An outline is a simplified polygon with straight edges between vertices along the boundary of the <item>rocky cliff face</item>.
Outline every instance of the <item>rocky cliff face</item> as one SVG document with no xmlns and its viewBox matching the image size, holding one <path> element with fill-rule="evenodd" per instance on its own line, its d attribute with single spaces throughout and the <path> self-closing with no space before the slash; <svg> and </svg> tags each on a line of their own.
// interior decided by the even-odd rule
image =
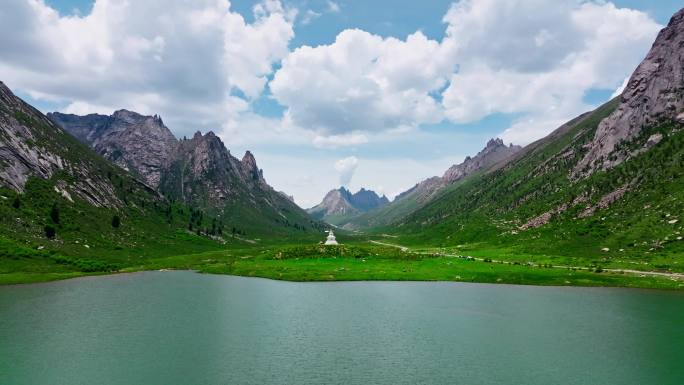
<svg viewBox="0 0 684 385">
<path fill-rule="evenodd" d="M 632 154 L 626 151 L 616 151 L 619 143 L 629 141 L 639 135 L 642 129 L 669 120 L 675 120 L 684 123 L 684 8 L 673 16 L 667 27 L 659 33 L 649 53 L 632 75 L 620 98 L 619 106 L 610 116 L 601 122 L 592 141 L 586 145 L 588 151 L 571 173 L 575 177 L 588 174 L 596 170 L 610 168 L 622 162 Z"/>
<path fill-rule="evenodd" d="M 390 202 L 386 196 L 379 196 L 374 191 L 363 188 L 353 194 L 343 186 L 338 189 L 328 192 L 321 203 L 307 211 L 316 218 L 323 219 L 332 216 L 344 216 L 357 215 L 368 211 L 374 208 L 384 206 Z"/>
<path fill-rule="evenodd" d="M 249 194 L 252 190 L 273 191 L 264 179 L 262 170 L 258 168 L 254 156 L 248 151 L 241 161 L 233 157 L 220 139 L 212 131 L 204 135 L 197 131 L 191 139 L 180 141 L 174 152 L 169 156 L 168 167 L 164 172 L 160 186 L 160 191 L 166 195 L 189 203 L 200 202 L 218 207 L 238 198 L 236 195 L 245 193 Z"/>
<path fill-rule="evenodd" d="M 108 160 L 131 172 L 154 189 L 158 188 L 164 168 L 168 166 L 169 154 L 173 153 L 178 145 L 178 141 L 158 116 L 144 116 L 137 113 L 125 110 L 118 110 L 111 116 L 92 114 L 84 117 L 58 113 L 49 113 L 48 117 L 84 143 L 89 145 Z"/>
<path fill-rule="evenodd" d="M 0 81 L 0 186 L 6 187 L 22 192 L 29 178 L 54 179 L 54 189 L 68 200 L 79 198 L 96 206 L 115 207 L 122 205 L 111 182 L 101 174 L 103 165 L 99 165 L 96 155 L 76 141 L 69 135 L 38 111 L 14 95 L 4 84 Z"/>
</svg>

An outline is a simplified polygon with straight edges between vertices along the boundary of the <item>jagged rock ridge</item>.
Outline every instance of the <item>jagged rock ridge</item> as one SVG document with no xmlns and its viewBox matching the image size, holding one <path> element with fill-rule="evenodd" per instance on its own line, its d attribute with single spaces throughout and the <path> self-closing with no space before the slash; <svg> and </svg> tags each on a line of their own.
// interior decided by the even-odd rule
<svg viewBox="0 0 684 385">
<path fill-rule="evenodd" d="M 137 176 L 151 187 L 158 188 L 164 168 L 168 166 L 168 155 L 175 152 L 178 142 L 171 132 L 163 123 L 161 118 L 157 116 L 144 116 L 134 112 L 125 110 L 115 111 L 111 116 L 92 114 L 83 117 L 70 114 L 63 114 L 58 112 L 48 113 L 48 117 L 84 143 L 89 145 L 105 158 Z"/>
<path fill-rule="evenodd" d="M 85 116 L 50 113 L 50 118 L 80 140 L 89 145 L 104 157 L 129 171 L 168 198 L 237 217 L 268 218 L 265 223 L 275 222 L 289 226 L 296 224 L 301 228 L 304 224 L 311 225 L 308 215 L 286 196 L 276 191 L 266 182 L 253 154 L 248 150 L 241 160 L 233 156 L 218 136 L 211 132 L 204 134 L 197 132 L 189 139 L 177 140 L 158 116 L 145 116 L 130 111 L 120 110 L 109 116 L 93 114 Z"/>
<path fill-rule="evenodd" d="M 420 202 L 427 202 L 440 190 L 449 185 L 459 181 L 476 172 L 481 171 L 504 161 L 519 151 L 521 147 L 513 144 L 505 145 L 502 139 L 498 138 L 494 138 L 489 140 L 484 148 L 473 157 L 467 156 L 463 162 L 452 166 L 440 177 L 431 177 L 419 183 L 405 192 L 398 195 L 395 202 L 407 197 L 412 197 L 416 199 Z"/>
<path fill-rule="evenodd" d="M 596 170 L 611 168 L 624 161 L 631 153 L 624 151 L 616 151 L 618 143 L 627 142 L 634 138 L 645 128 L 669 120 L 676 120 L 684 124 L 684 49 L 684 8 L 672 17 L 667 27 L 660 31 L 650 51 L 634 72 L 620 98 L 620 103 L 616 110 L 599 124 L 593 139 L 587 146 L 588 151 L 573 170 L 573 177 L 589 174 Z"/>
</svg>

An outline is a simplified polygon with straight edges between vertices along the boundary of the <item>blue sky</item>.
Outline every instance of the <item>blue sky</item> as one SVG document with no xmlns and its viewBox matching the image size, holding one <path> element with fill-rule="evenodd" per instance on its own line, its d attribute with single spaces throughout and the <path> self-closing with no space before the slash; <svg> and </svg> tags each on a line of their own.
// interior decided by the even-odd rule
<svg viewBox="0 0 684 385">
<path fill-rule="evenodd" d="M 232 1 L 228 10 L 198 13 L 205 30 L 189 27 L 181 37 L 178 26 L 195 22 L 186 16 L 194 10 L 180 1 L 133 3 L 155 17 L 137 23 L 130 7 L 102 6 L 100 15 L 92 15 L 93 0 L 45 0 L 60 15 L 42 18 L 35 9 L 27 11 L 23 0 L 13 0 L 5 12 L 32 19 L 41 33 L 60 36 L 60 42 L 74 53 L 56 52 L 37 44 L 0 61 L 0 77 L 20 95 L 44 111 L 60 110 L 77 113 L 104 112 L 126 107 L 150 114 L 159 113 L 178 137 L 197 131 L 216 130 L 234 155 L 252 149 L 270 184 L 293 195 L 301 206 L 311 206 L 349 174 L 349 188 L 372 188 L 393 196 L 428 176 L 441 175 L 447 167 L 480 150 L 489 138 L 497 136 L 521 145 L 545 135 L 566 120 L 609 99 L 646 53 L 657 31 L 681 5 L 681 1 L 550 1 L 541 5 L 525 0 L 493 2 L 489 0 L 420 2 L 404 0 L 354 1 L 302 0 Z M 62 63 L 46 70 L 34 63 L 45 60 Z M 205 29 L 229 25 L 209 37 Z M 216 53 L 229 45 L 236 48 L 217 57 Z M 121 44 L 110 36 L 121 37 Z"/>
</svg>

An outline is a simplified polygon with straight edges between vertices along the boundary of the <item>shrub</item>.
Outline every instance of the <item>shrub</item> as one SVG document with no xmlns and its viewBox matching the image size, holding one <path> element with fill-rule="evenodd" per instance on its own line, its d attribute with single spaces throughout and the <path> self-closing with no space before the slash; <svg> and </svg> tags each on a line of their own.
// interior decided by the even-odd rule
<svg viewBox="0 0 684 385">
<path fill-rule="evenodd" d="M 48 239 L 52 239 L 55 237 L 56 233 L 56 231 L 54 227 L 50 225 L 45 225 L 44 230 L 45 235 Z"/>
<path fill-rule="evenodd" d="M 121 223 L 120 222 L 120 218 L 118 215 L 114 215 L 112 218 L 111 225 L 113 228 L 119 228 Z"/>
<path fill-rule="evenodd" d="M 50 217 L 53 222 L 53 223 L 58 224 L 60 223 L 60 213 L 58 205 L 55 202 L 55 205 L 54 203 L 50 212 Z"/>
<path fill-rule="evenodd" d="M 21 201 L 19 197 L 17 196 L 16 196 L 13 201 L 12 206 L 13 208 L 18 209 L 19 209 L 21 205 Z"/>
</svg>

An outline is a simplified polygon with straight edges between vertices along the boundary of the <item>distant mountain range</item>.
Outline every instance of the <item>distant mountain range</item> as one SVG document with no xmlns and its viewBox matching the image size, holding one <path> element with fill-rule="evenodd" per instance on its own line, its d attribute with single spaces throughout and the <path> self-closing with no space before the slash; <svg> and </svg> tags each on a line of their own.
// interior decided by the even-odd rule
<svg viewBox="0 0 684 385">
<path fill-rule="evenodd" d="M 144 116 L 131 111 L 119 110 L 110 116 L 95 114 L 80 116 L 55 112 L 48 114 L 48 118 L 84 143 L 90 146 L 104 158 L 121 167 L 167 198 L 219 215 L 229 223 L 237 223 L 253 232 L 278 232 L 278 228 L 295 225 L 299 228 L 312 228 L 318 225 L 286 195 L 276 191 L 268 185 L 251 152 L 247 151 L 241 159 L 234 158 L 213 131 L 203 134 L 197 131 L 192 138 L 177 140 L 158 116 Z"/>
<path fill-rule="evenodd" d="M 307 210 L 310 215 L 317 219 L 323 220 L 328 223 L 336 225 L 346 223 L 349 219 L 373 209 L 387 205 L 390 202 L 386 196 L 380 196 L 373 191 L 362 188 L 357 192 L 353 194 L 343 186 L 327 193 L 322 202 L 314 207 Z"/>
<path fill-rule="evenodd" d="M 484 148 L 473 157 L 468 156 L 462 163 L 451 166 L 441 177 L 433 177 L 420 182 L 410 189 L 400 194 L 390 203 L 386 198 L 382 200 L 373 193 L 371 196 L 381 200 L 374 200 L 379 203 L 368 206 L 364 209 L 360 209 L 352 204 L 347 204 L 345 198 L 345 189 L 333 190 L 327 194 L 322 203 L 307 211 L 316 217 L 330 223 L 349 229 L 362 229 L 386 225 L 417 209 L 431 200 L 446 187 L 458 182 L 472 175 L 487 169 L 499 163 L 503 162 L 522 148 L 514 145 L 505 145 L 501 139 L 497 138 L 489 140 Z M 362 189 L 359 193 L 369 194 L 367 190 Z"/>
</svg>

